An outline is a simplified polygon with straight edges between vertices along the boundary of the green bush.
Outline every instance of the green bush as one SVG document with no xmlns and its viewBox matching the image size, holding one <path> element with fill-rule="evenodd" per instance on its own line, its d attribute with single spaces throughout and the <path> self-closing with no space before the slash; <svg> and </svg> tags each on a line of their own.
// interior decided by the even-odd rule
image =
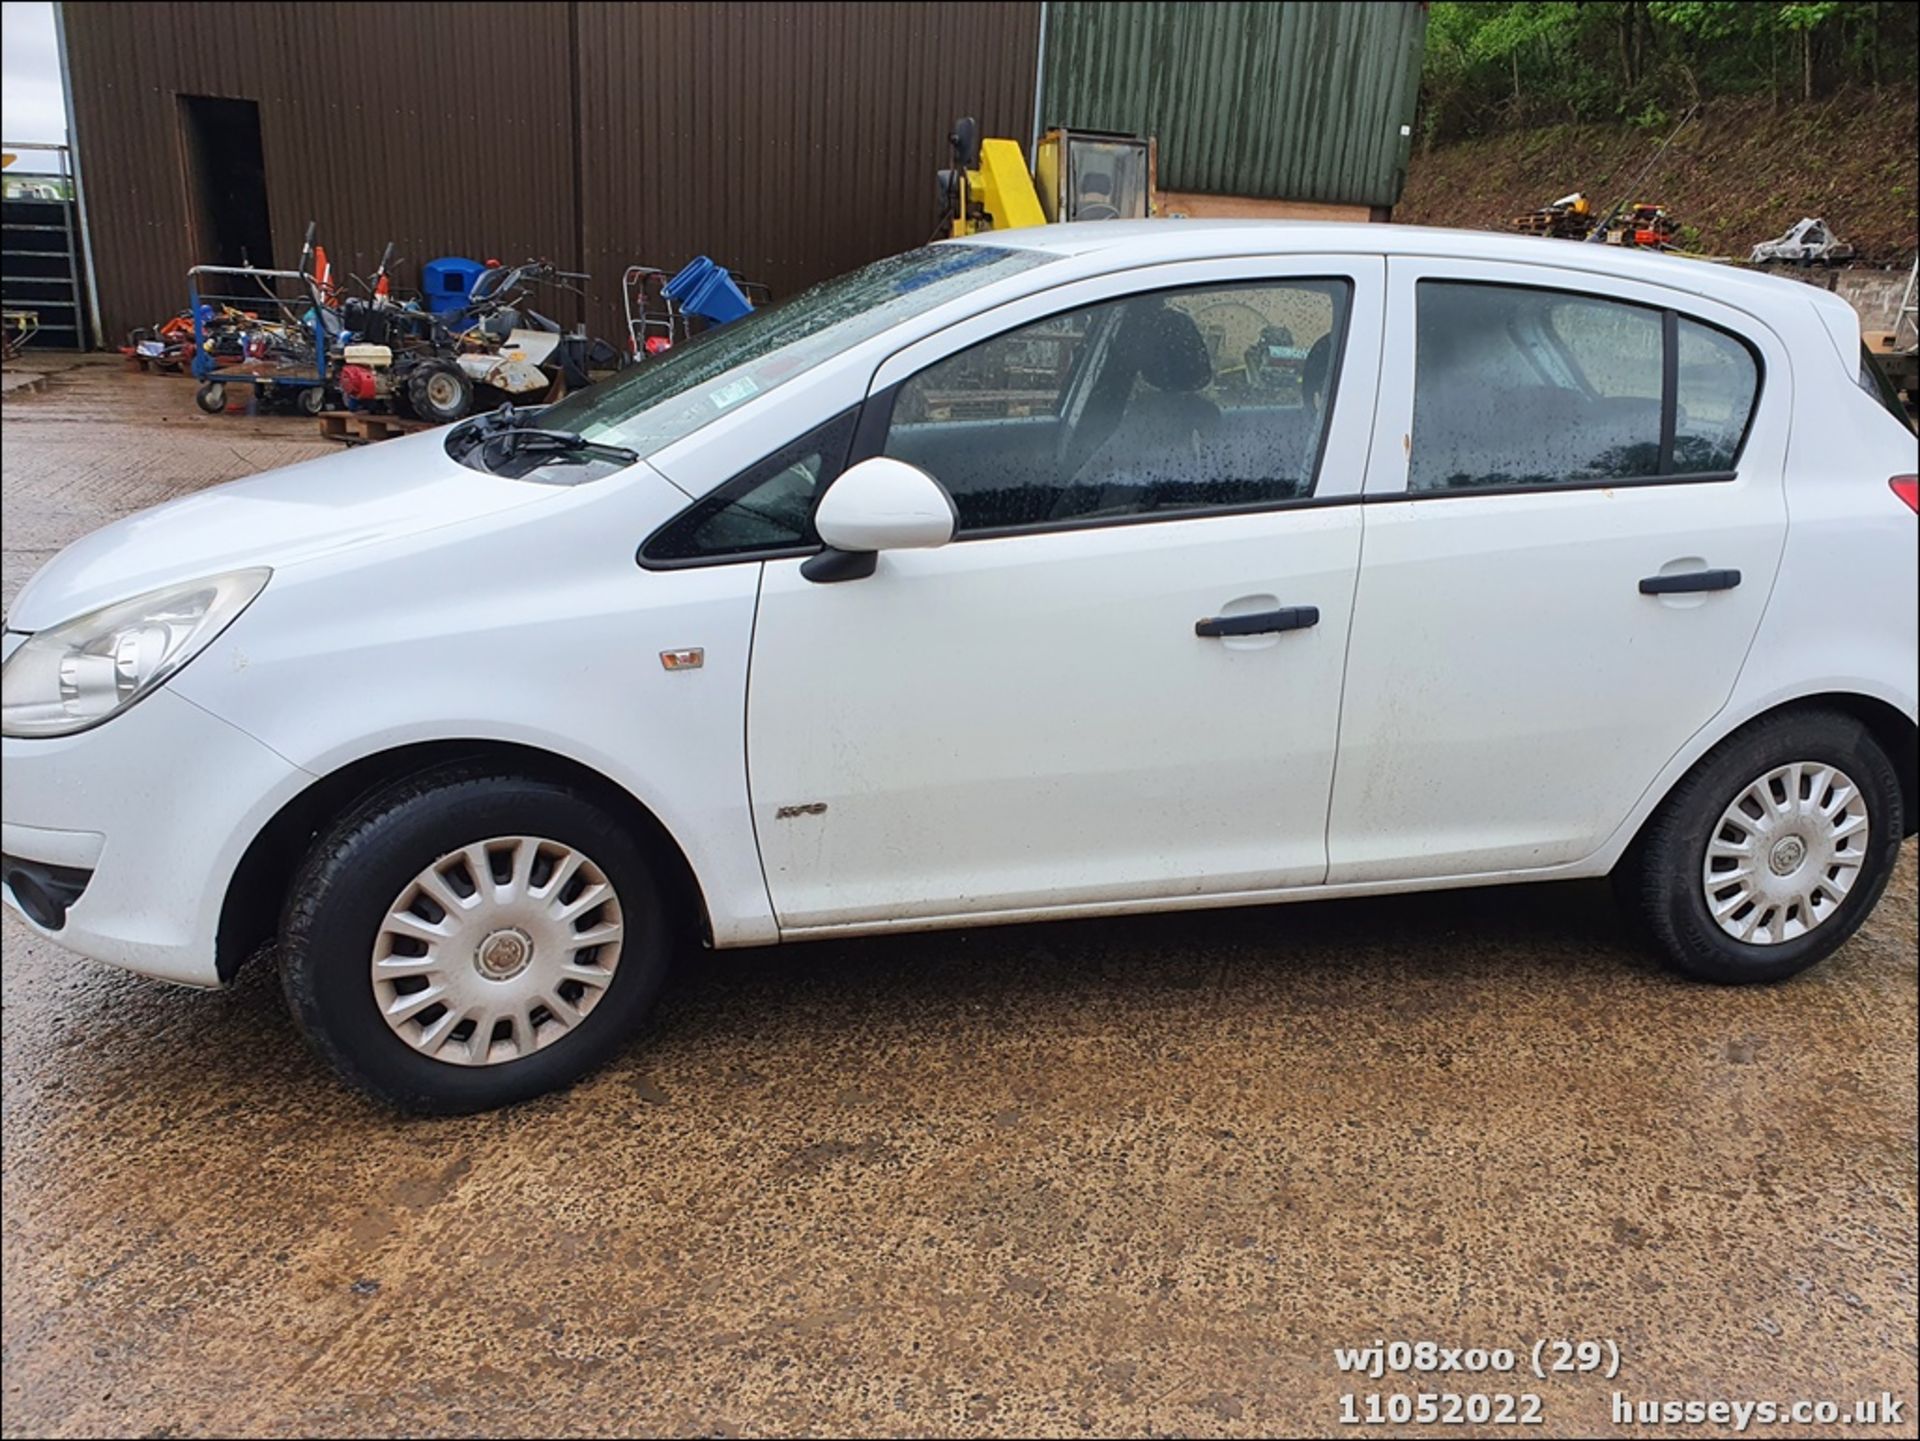
<svg viewBox="0 0 1920 1441">
<path fill-rule="evenodd" d="M 1430 6 L 1425 66 L 1422 74 L 1420 134 L 1428 145 L 1520 125 L 1618 120 L 1656 131 L 1698 99 L 1768 93 L 1778 100 L 1817 98 L 1844 84 L 1914 86 L 1920 69 L 1920 5 L 1846 0 L 1546 0 L 1438 0 Z"/>
</svg>

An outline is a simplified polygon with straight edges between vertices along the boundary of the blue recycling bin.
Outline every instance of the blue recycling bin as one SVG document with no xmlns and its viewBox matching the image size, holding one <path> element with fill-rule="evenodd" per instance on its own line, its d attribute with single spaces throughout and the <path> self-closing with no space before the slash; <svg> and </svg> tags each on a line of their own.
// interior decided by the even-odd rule
<svg viewBox="0 0 1920 1441">
<path fill-rule="evenodd" d="M 465 309 L 474 279 L 488 268 L 482 262 L 459 257 L 443 257 L 427 261 L 422 267 L 422 294 L 429 311 L 437 315 L 452 315 Z"/>
<path fill-rule="evenodd" d="M 726 270 L 707 257 L 700 255 L 664 284 L 663 294 L 677 304 L 682 311 L 699 316 L 716 325 L 724 324 L 750 314 L 752 306 Z"/>
</svg>

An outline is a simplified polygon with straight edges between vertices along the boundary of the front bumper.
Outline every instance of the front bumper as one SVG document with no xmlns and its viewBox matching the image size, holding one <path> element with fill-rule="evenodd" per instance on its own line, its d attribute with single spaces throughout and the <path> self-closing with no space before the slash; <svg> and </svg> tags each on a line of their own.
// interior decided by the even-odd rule
<svg viewBox="0 0 1920 1441">
<path fill-rule="evenodd" d="M 90 874 L 56 930 L 35 922 L 11 886 L 0 880 L 0 898 L 38 933 L 80 954 L 158 978 L 204 987 L 220 984 L 216 961 L 218 926 L 229 883 L 250 841 L 284 803 L 314 779 L 245 733 L 164 687 L 98 727 L 65 738 L 0 740 L 0 848 L 11 860 Z"/>
</svg>

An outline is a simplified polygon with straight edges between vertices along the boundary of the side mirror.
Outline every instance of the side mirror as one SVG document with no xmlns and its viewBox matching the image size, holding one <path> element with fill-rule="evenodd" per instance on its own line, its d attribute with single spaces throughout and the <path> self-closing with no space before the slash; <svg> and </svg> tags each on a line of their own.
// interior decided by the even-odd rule
<svg viewBox="0 0 1920 1441">
<path fill-rule="evenodd" d="M 815 510 L 814 525 L 827 549 L 803 563 L 802 574 L 813 581 L 832 582 L 872 575 L 879 550 L 931 548 L 945 545 L 952 538 L 959 519 L 953 501 L 936 479 L 911 464 L 887 457 L 874 457 L 850 467 L 831 483 Z"/>
</svg>

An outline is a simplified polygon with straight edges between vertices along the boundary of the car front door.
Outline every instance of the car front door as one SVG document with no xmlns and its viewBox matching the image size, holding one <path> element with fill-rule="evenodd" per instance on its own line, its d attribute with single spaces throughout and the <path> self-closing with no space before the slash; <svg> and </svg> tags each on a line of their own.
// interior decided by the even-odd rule
<svg viewBox="0 0 1920 1441">
<path fill-rule="evenodd" d="M 1360 492 L 1376 385 L 1384 264 L 1379 258 L 1292 257 L 1285 260 L 1194 263 L 1075 284 L 974 318 L 895 354 L 876 372 L 853 451 L 911 460 L 945 485 L 959 514 L 956 539 L 939 550 L 882 552 L 873 575 L 833 585 L 808 580 L 797 557 L 766 563 L 753 642 L 747 724 L 750 792 L 768 886 L 783 933 L 1223 897 L 1319 882 L 1360 525 Z"/>
<path fill-rule="evenodd" d="M 1580 861 L 1607 842 L 1669 759 L 1726 703 L 1758 626 L 1785 540 L 1784 459 L 1791 374 L 1783 345 L 1763 323 L 1694 295 L 1547 267 L 1394 259 L 1389 266 L 1387 356 L 1367 490 L 1365 555 L 1356 602 L 1329 839 L 1333 884 L 1542 871 Z"/>
</svg>

